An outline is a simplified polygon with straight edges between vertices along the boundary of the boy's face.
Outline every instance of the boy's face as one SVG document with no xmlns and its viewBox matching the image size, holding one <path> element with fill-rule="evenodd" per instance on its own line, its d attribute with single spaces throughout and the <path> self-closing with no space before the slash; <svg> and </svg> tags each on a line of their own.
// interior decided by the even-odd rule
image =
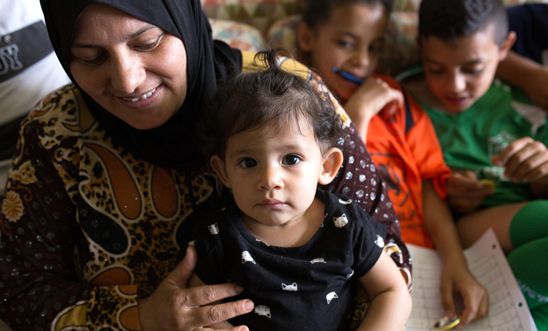
<svg viewBox="0 0 548 331">
<path fill-rule="evenodd" d="M 421 38 L 420 43 L 421 56 L 425 71 L 425 78 L 432 93 L 441 103 L 445 111 L 455 113 L 464 111 L 472 105 L 485 94 L 493 81 L 498 64 L 505 57 L 512 42 L 507 40 L 500 47 L 494 40 L 493 26 L 492 25 L 470 36 L 461 38 L 454 42 L 446 42 L 434 37 Z"/>
<path fill-rule="evenodd" d="M 305 120 L 300 120 L 298 124 L 286 125 L 279 128 L 275 127 L 265 127 L 249 130 L 230 136 L 226 146 L 226 155 L 224 160 L 217 158 L 218 164 L 212 163 L 215 169 L 226 186 L 230 188 L 237 205 L 250 220 L 268 226 L 280 226 L 301 220 L 314 199 L 317 186 L 321 179 L 324 160 L 318 144 L 315 139 L 312 127 Z"/>
<path fill-rule="evenodd" d="M 310 56 L 310 66 L 319 71 L 330 90 L 344 102 L 349 99 L 359 86 L 344 79 L 333 72 L 333 68 L 337 67 L 365 80 L 369 76 L 375 71 L 384 42 L 384 33 L 388 21 L 382 5 L 352 4 L 338 7 L 333 10 L 328 21 L 318 26 L 315 30 L 311 30 L 304 23 L 299 27 L 298 38 L 299 49 Z"/>
</svg>

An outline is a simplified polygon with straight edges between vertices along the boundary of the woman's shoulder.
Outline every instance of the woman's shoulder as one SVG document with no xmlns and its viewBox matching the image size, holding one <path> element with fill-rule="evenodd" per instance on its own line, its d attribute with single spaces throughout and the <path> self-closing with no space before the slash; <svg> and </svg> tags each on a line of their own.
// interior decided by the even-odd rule
<svg viewBox="0 0 548 331">
<path fill-rule="evenodd" d="M 79 89 L 72 84 L 68 84 L 52 92 L 44 98 L 29 114 L 22 124 L 22 128 L 33 127 L 33 128 L 40 127 L 44 130 L 34 131 L 35 134 L 42 132 L 50 134 L 54 133 L 65 135 L 80 135 L 88 130 L 95 122 L 94 118 L 86 105 Z"/>
</svg>

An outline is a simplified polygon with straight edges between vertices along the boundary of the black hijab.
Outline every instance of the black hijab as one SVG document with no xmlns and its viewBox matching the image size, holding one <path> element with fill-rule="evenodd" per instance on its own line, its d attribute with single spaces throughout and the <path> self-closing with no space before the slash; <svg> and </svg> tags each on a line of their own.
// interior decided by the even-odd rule
<svg viewBox="0 0 548 331">
<path fill-rule="evenodd" d="M 196 166 L 199 160 L 198 146 L 195 142 L 194 128 L 204 106 L 204 101 L 212 98 L 218 84 L 241 70 L 241 53 L 230 48 L 220 41 L 212 41 L 211 28 L 198 0 L 45 0 L 40 1 L 53 47 L 62 65 L 69 76 L 75 82 L 70 71 L 71 47 L 76 19 L 85 7 L 91 3 L 100 3 L 109 5 L 137 18 L 159 27 L 183 41 L 187 55 L 187 78 L 188 84 L 186 98 L 179 110 L 171 119 L 160 127 L 148 130 L 137 130 L 108 112 L 82 91 L 86 103 L 90 108 L 101 125 L 105 128 L 115 144 L 120 145 L 137 157 L 159 165 L 183 169 Z"/>
</svg>

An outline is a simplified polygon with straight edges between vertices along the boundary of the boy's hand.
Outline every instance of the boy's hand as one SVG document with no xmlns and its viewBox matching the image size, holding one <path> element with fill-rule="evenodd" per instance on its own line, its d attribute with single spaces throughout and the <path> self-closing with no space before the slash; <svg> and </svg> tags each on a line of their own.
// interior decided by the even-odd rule
<svg viewBox="0 0 548 331">
<path fill-rule="evenodd" d="M 390 115 L 395 111 L 397 106 L 403 105 L 403 95 L 399 90 L 392 88 L 384 81 L 378 78 L 370 77 L 356 91 L 344 106 L 345 110 L 349 115 L 365 142 L 367 135 L 367 130 L 370 120 L 383 109 Z"/>
<path fill-rule="evenodd" d="M 461 325 L 465 325 L 475 320 L 483 318 L 488 314 L 489 306 L 488 294 L 485 288 L 475 279 L 466 266 L 460 265 L 453 263 L 445 263 L 442 270 L 441 287 L 442 302 L 447 315 L 452 317 L 460 313 Z M 458 308 L 456 306 L 454 294 L 460 296 L 462 307 Z"/>
<path fill-rule="evenodd" d="M 486 197 L 492 194 L 494 190 L 493 186 L 487 183 L 483 183 L 478 180 L 474 172 L 463 170 L 454 170 L 448 180 L 447 191 L 447 198 L 452 210 L 460 214 L 466 214 L 475 210 L 479 207 Z"/>
<path fill-rule="evenodd" d="M 536 141 L 530 137 L 525 137 L 517 140 L 508 145 L 499 155 L 493 158 L 493 163 L 505 167 L 505 176 L 513 181 L 529 183 L 536 181 L 548 176 L 548 150 L 542 142 Z"/>
</svg>

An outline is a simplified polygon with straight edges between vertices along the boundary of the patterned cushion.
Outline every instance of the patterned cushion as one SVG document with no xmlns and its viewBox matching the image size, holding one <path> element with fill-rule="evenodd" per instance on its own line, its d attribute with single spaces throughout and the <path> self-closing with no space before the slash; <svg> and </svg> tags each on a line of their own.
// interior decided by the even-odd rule
<svg viewBox="0 0 548 331">
<path fill-rule="evenodd" d="M 201 0 L 202 7 L 207 15 L 211 18 L 233 20 L 251 25 L 259 29 L 264 35 L 268 28 L 272 23 L 281 18 L 298 13 L 301 7 L 302 0 Z"/>
<path fill-rule="evenodd" d="M 249 25 L 233 21 L 218 19 L 210 19 L 209 20 L 212 27 L 213 37 L 224 41 L 232 47 L 250 51 L 258 51 L 265 48 L 265 42 L 260 31 L 254 27 Z"/>
</svg>

